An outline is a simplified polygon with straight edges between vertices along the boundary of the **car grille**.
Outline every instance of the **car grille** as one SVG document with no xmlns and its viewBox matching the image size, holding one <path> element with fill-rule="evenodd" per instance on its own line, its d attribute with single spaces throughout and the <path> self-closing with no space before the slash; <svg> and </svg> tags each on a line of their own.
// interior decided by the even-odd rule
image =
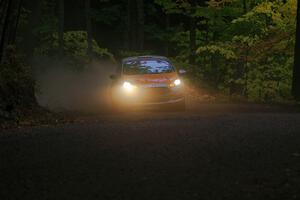
<svg viewBox="0 0 300 200">
<path fill-rule="evenodd" d="M 141 91 L 142 95 L 142 97 L 143 101 L 150 102 L 157 102 L 167 100 L 169 99 L 170 93 L 171 92 L 169 88 L 165 87 L 167 88 L 145 88 Z"/>
<path fill-rule="evenodd" d="M 142 92 L 147 95 L 166 95 L 170 93 L 170 89 L 166 87 L 164 88 L 147 88 L 143 89 L 143 91 Z"/>
</svg>

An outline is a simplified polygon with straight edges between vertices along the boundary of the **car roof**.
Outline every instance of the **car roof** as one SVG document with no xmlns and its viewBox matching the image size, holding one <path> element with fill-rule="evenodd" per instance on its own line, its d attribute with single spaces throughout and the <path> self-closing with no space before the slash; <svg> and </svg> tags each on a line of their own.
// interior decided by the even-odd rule
<svg viewBox="0 0 300 200">
<path fill-rule="evenodd" d="M 137 56 L 124 58 L 122 61 L 123 63 L 125 62 L 137 60 L 144 59 L 156 59 L 169 61 L 169 60 L 167 57 L 161 56 L 146 55 L 144 55 L 146 56 Z"/>
</svg>

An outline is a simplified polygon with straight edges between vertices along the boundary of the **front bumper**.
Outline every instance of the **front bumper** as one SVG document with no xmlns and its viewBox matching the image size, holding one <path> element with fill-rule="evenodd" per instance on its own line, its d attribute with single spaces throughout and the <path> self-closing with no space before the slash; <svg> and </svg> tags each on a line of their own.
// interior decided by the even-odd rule
<svg viewBox="0 0 300 200">
<path fill-rule="evenodd" d="M 121 87 L 117 88 L 114 92 L 113 98 L 116 103 L 120 105 L 124 105 L 131 106 L 129 105 L 145 106 L 150 105 L 148 106 L 155 105 L 172 104 L 184 101 L 184 90 L 183 86 L 179 86 L 181 87 L 163 87 L 143 88 L 139 88 L 135 91 L 131 93 L 124 91 Z"/>
</svg>

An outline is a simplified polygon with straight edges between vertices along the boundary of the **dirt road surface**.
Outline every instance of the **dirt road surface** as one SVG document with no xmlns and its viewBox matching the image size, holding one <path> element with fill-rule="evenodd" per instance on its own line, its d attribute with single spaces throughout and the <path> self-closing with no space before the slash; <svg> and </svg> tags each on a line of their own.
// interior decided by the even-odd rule
<svg viewBox="0 0 300 200">
<path fill-rule="evenodd" d="M 26 199 L 35 200 L 51 199 L 56 200 L 96 199 L 111 200 L 177 200 L 240 199 L 259 200 L 276 199 L 280 200 L 293 199 L 300 199 L 300 113 L 292 108 L 280 108 L 271 106 L 251 105 L 219 104 L 200 104 L 187 107 L 187 112 L 151 111 L 142 111 L 119 114 L 96 115 L 82 117 L 74 123 L 23 128 L 1 131 L 0 136 L 0 200 L 22 200 Z"/>
</svg>

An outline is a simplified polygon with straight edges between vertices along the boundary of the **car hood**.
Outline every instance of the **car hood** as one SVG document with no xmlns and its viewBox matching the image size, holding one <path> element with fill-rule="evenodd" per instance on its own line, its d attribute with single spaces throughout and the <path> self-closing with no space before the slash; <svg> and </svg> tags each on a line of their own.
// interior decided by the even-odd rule
<svg viewBox="0 0 300 200">
<path fill-rule="evenodd" d="M 178 74 L 175 72 L 171 73 L 153 74 L 131 75 L 123 75 L 123 77 L 124 81 L 128 81 L 132 83 L 133 84 L 141 85 L 150 84 L 169 84 L 173 83 L 174 80 L 178 79 Z"/>
</svg>

